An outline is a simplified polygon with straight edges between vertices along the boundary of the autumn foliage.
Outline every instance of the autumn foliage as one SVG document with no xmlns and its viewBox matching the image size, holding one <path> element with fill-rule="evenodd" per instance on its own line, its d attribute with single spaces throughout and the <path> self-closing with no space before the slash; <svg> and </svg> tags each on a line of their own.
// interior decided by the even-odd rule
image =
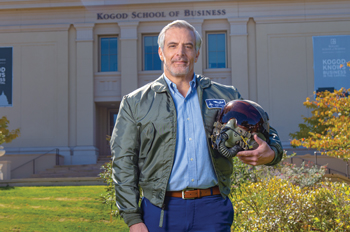
<svg viewBox="0 0 350 232">
<path fill-rule="evenodd" d="M 318 150 L 323 154 L 328 156 L 340 158 L 344 160 L 350 160 L 350 89 L 342 89 L 332 92 L 326 91 L 317 93 L 316 98 L 313 102 L 308 97 L 303 104 L 308 108 L 311 109 L 312 116 L 303 118 L 305 123 L 299 125 L 299 132 L 289 134 L 294 138 L 291 142 L 291 146 L 301 146 Z"/>
<path fill-rule="evenodd" d="M 230 196 L 234 207 L 235 216 L 231 232 L 259 231 L 270 232 L 280 231 L 297 232 L 322 231 L 332 232 L 339 231 L 350 231 L 350 187 L 347 183 L 327 182 L 321 182 L 310 187 L 303 188 L 277 176 L 269 180 L 264 180 L 257 182 L 245 183 L 240 186 L 239 191 L 235 192 Z"/>
<path fill-rule="evenodd" d="M 9 121 L 4 115 L 1 119 L 0 117 L 0 144 L 4 143 L 8 143 L 19 136 L 20 131 L 21 130 L 17 129 L 11 131 L 8 129 Z"/>
</svg>

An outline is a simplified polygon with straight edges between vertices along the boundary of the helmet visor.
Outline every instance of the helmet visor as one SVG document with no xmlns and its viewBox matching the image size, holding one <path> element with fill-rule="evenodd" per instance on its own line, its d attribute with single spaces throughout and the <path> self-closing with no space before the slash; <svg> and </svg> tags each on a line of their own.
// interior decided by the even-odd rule
<svg viewBox="0 0 350 232">
<path fill-rule="evenodd" d="M 259 130 L 263 124 L 264 122 L 262 117 L 256 108 L 247 102 L 238 100 L 235 100 L 228 103 L 227 104 L 221 111 L 221 112 L 218 116 L 218 121 L 223 124 L 226 124 L 230 119 L 235 118 L 237 122 L 237 125 L 243 129 L 244 129 L 251 132 L 259 132 Z"/>
</svg>

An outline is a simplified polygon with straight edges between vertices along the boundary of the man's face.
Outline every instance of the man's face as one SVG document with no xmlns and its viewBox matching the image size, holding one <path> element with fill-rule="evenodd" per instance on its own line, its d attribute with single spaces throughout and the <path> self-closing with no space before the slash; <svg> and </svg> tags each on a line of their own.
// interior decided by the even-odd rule
<svg viewBox="0 0 350 232">
<path fill-rule="evenodd" d="M 164 72 L 167 77 L 192 77 L 194 68 L 194 63 L 196 62 L 200 51 L 196 52 L 195 47 L 195 36 L 193 32 L 185 28 L 180 28 L 174 27 L 167 30 L 165 34 L 164 49 L 159 48 L 159 54 L 160 58 L 164 63 Z"/>
</svg>

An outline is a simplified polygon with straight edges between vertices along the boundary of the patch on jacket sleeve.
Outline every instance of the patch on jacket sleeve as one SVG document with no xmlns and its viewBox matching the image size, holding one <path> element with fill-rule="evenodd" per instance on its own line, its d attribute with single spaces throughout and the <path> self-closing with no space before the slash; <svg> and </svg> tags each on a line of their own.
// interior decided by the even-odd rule
<svg viewBox="0 0 350 232">
<path fill-rule="evenodd" d="M 206 99 L 205 101 L 208 109 L 212 109 L 216 108 L 220 109 L 226 105 L 226 103 L 224 99 Z"/>
</svg>

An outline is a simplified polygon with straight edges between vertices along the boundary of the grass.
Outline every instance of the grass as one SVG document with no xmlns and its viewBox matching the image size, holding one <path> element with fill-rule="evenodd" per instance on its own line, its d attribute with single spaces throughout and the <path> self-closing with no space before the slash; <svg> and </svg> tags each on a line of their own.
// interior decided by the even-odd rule
<svg viewBox="0 0 350 232">
<path fill-rule="evenodd" d="M 58 187 L 5 187 L 0 188 L 0 230 L 3 231 L 56 231 L 121 231 L 129 231 L 127 225 L 120 219 L 113 218 L 110 222 L 109 207 L 99 202 L 99 196 L 105 192 L 105 186 L 60 186 Z"/>
</svg>

